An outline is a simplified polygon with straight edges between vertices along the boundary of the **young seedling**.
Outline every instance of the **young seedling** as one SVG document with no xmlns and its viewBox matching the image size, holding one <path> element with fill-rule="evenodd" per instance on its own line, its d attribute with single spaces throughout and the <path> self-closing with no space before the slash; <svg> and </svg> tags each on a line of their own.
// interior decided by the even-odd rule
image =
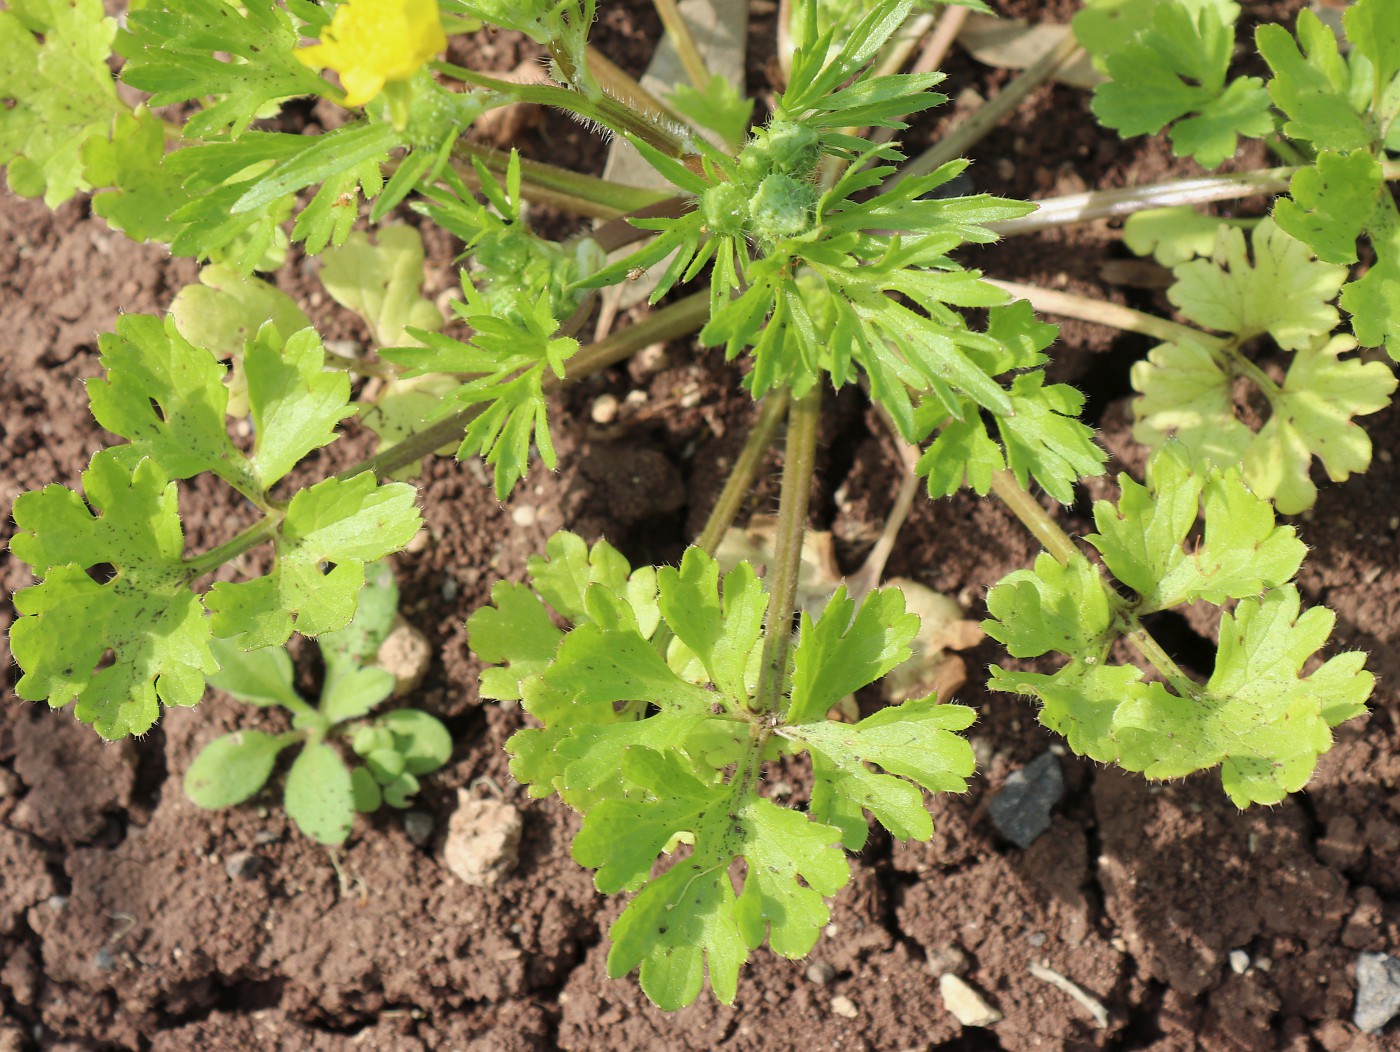
<svg viewBox="0 0 1400 1052">
<path fill-rule="evenodd" d="M 389 632 L 397 608 L 398 588 L 386 563 L 371 567 L 355 618 L 343 629 L 322 635 L 317 641 L 324 663 L 324 679 L 318 703 L 312 705 L 295 690 L 293 665 L 285 648 L 272 647 L 246 652 L 220 641 L 212 647 L 222 667 L 209 682 L 239 700 L 260 707 L 281 706 L 292 714 L 292 730 L 276 734 L 250 728 L 218 737 L 203 748 L 185 774 L 184 791 L 197 805 L 214 810 L 238 805 L 260 792 L 269 780 L 281 752 L 300 747 L 285 779 L 284 806 L 302 833 L 323 844 L 339 845 L 349 836 L 355 813 L 373 813 L 383 804 L 404 809 L 420 788 L 418 777 L 441 768 L 451 756 L 450 732 L 434 717 L 418 709 L 401 708 L 367 719 L 394 692 L 395 675 L 371 663 Z M 347 762 L 342 747 L 347 744 L 357 760 Z"/>
</svg>

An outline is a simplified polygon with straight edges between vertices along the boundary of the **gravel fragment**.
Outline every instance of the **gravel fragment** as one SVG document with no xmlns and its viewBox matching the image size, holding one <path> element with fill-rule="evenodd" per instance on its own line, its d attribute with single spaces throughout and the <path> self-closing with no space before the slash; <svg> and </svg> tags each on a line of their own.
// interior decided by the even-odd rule
<svg viewBox="0 0 1400 1052">
<path fill-rule="evenodd" d="M 958 945 L 949 943 L 937 946 L 926 951 L 927 965 L 930 972 L 936 979 L 946 974 L 960 975 L 967 970 L 970 962 L 967 954 Z"/>
<path fill-rule="evenodd" d="M 484 887 L 498 884 L 517 863 L 523 825 L 520 813 L 515 807 L 500 800 L 474 798 L 467 789 L 458 789 L 459 804 L 449 821 L 447 837 L 444 847 L 444 861 L 450 871 L 467 884 Z"/>
<path fill-rule="evenodd" d="M 1231 970 L 1236 974 L 1242 975 L 1249 970 L 1251 963 L 1250 957 L 1246 951 L 1242 949 L 1236 949 L 1229 952 L 1228 959 Z"/>
<path fill-rule="evenodd" d="M 835 1014 L 850 1019 L 856 1018 L 859 1014 L 859 1010 L 855 1003 L 849 998 L 844 996 L 837 996 L 831 1000 L 830 1005 L 831 1011 Z"/>
<path fill-rule="evenodd" d="M 1063 796 L 1064 784 L 1059 761 L 1048 749 L 1025 767 L 1009 776 L 1003 788 L 990 803 L 987 811 L 992 822 L 1003 835 L 1022 849 L 1028 848 L 1051 826 L 1051 811 Z"/>
<path fill-rule="evenodd" d="M 422 683 L 431 662 L 432 649 L 425 635 L 397 614 L 390 630 L 378 649 L 375 663 L 395 676 L 394 697 L 402 697 L 411 693 Z"/>
<path fill-rule="evenodd" d="M 230 879 L 251 879 L 258 875 L 262 867 L 261 859 L 251 851 L 239 851 L 231 854 L 224 860 L 224 868 Z"/>
<path fill-rule="evenodd" d="M 808 965 L 805 972 L 806 978 L 817 985 L 826 985 L 834 979 L 837 973 L 835 967 L 828 962 L 822 961 L 814 961 Z"/>
<path fill-rule="evenodd" d="M 1400 960 L 1387 954 L 1363 952 L 1357 957 L 1357 993 L 1354 1010 L 1353 1021 L 1358 1028 L 1369 1033 L 1379 1033 L 1400 1011 Z"/>
<path fill-rule="evenodd" d="M 962 1025 L 970 1027 L 989 1027 L 1000 1021 L 1004 1016 L 987 1002 L 980 992 L 965 981 L 952 973 L 945 973 L 939 980 L 940 993 L 948 1010 Z"/>
<path fill-rule="evenodd" d="M 403 822 L 405 833 L 410 840 L 417 846 L 425 846 L 432 837 L 434 826 L 433 817 L 425 811 L 411 810 L 404 814 Z"/>
</svg>

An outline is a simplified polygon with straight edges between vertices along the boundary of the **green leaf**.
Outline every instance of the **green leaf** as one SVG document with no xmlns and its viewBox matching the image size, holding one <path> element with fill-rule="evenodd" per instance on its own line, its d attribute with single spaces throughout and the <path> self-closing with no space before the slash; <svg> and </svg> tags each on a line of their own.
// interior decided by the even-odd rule
<svg viewBox="0 0 1400 1052">
<path fill-rule="evenodd" d="M 731 711 L 744 711 L 749 703 L 752 686 L 745 679 L 753 653 L 760 642 L 768 598 L 749 563 L 742 563 L 725 576 L 722 591 L 719 587 L 718 563 L 701 549 L 686 549 L 679 571 L 666 567 L 658 571 L 659 605 L 662 615 L 676 636 L 701 660 L 712 682 L 716 684 Z"/>
<path fill-rule="evenodd" d="M 442 326 L 442 318 L 434 304 L 421 296 L 425 259 L 421 236 L 415 228 L 404 225 L 380 227 L 375 244 L 362 232 L 351 233 L 342 246 L 324 252 L 320 278 L 327 291 L 339 303 L 362 317 L 370 327 L 379 346 L 394 346 L 414 340 L 406 330 L 411 327 L 435 331 Z"/>
<path fill-rule="evenodd" d="M 447 763 L 452 754 L 452 737 L 446 727 L 432 715 L 417 709 L 399 709 L 385 715 L 379 722 L 393 733 L 397 750 L 404 759 L 405 770 L 412 775 L 426 774 L 439 769 Z"/>
<path fill-rule="evenodd" d="M 903 593 L 894 587 L 871 592 L 857 607 L 843 585 L 838 588 L 815 623 L 805 611 L 801 614 L 799 638 L 794 654 L 793 685 L 786 719 L 795 724 L 806 724 L 823 719 L 828 711 L 845 696 L 879 679 L 911 655 L 910 644 L 919 631 L 919 617 L 906 612 Z"/>
<path fill-rule="evenodd" d="M 707 975 L 716 999 L 731 1004 L 737 991 L 738 973 L 750 951 L 767 936 L 776 953 L 799 958 L 810 950 L 830 916 L 822 896 L 833 894 L 849 880 L 848 866 L 836 846 L 838 832 L 760 798 L 742 776 L 729 783 L 708 784 L 697 779 L 674 758 L 639 748 L 624 760 L 626 779 L 643 791 L 635 797 L 603 802 L 587 816 L 574 844 L 574 856 L 582 864 L 599 868 L 595 883 L 605 892 L 644 886 L 610 930 L 609 975 L 617 977 L 640 965 L 641 987 L 658 1006 L 671 1011 L 695 1001 Z M 655 859 L 678 837 L 694 844 L 691 854 L 648 882 Z M 735 895 L 728 867 L 741 857 L 746 863 L 743 891 Z"/>
<path fill-rule="evenodd" d="M 11 552 L 31 566 L 42 583 L 15 593 L 14 602 L 20 616 L 11 627 L 10 647 L 24 673 L 14 688 L 21 699 L 46 700 L 53 709 L 77 700 L 75 715 L 109 740 L 146 732 L 157 720 L 160 704 L 191 706 L 202 700 L 206 677 L 219 668 L 209 648 L 210 627 L 198 598 L 188 590 L 175 486 L 153 460 L 143 460 L 129 469 L 114 449 L 96 453 L 83 477 L 85 499 L 55 484 L 17 497 L 13 512 L 19 531 L 10 541 Z M 93 579 L 86 571 L 107 564 L 116 572 L 103 584 Z"/>
<path fill-rule="evenodd" d="M 1366 472 L 1371 460 L 1371 440 L 1353 418 L 1386 409 L 1396 386 L 1395 375 L 1384 362 L 1364 362 L 1357 357 L 1341 358 L 1356 345 L 1350 337 L 1338 336 L 1298 350 L 1278 397 L 1273 400 L 1273 414 L 1256 437 L 1245 456 L 1245 475 L 1260 495 L 1272 498 L 1281 512 L 1292 515 L 1313 505 L 1317 490 L 1309 478 L 1312 456 L 1316 456 L 1333 481 L 1344 481 L 1352 472 Z"/>
<path fill-rule="evenodd" d="M 353 804 L 355 811 L 368 814 L 377 811 L 385 799 L 378 784 L 367 768 L 357 765 L 351 769 Z"/>
<path fill-rule="evenodd" d="M 355 795 L 351 772 L 333 747 L 323 742 L 308 742 L 294 761 L 286 780 L 284 800 L 287 812 L 302 833 L 322 844 L 339 845 L 346 840 L 353 826 L 355 810 Z"/>
<path fill-rule="evenodd" d="M 1294 514 L 1313 505 L 1317 490 L 1309 478 L 1313 455 L 1320 458 L 1333 481 L 1343 481 L 1353 472 L 1368 468 L 1372 447 L 1368 436 L 1352 419 L 1387 407 L 1397 382 L 1386 364 L 1340 357 L 1356 345 L 1349 337 L 1318 338 L 1298 350 L 1282 385 L 1262 391 L 1270 403 L 1270 417 L 1257 435 L 1236 417 L 1231 377 L 1207 349 L 1192 343 L 1162 345 L 1132 369 L 1132 385 L 1144 395 L 1135 404 L 1134 438 L 1158 449 L 1173 436 L 1198 464 L 1242 465 L 1243 479 L 1258 496 L 1273 500 L 1282 513 Z"/>
<path fill-rule="evenodd" d="M 199 284 L 187 285 L 180 289 L 170 307 L 170 314 L 180 335 L 195 346 L 205 348 L 220 359 L 241 356 L 247 344 L 253 340 L 266 323 L 272 323 L 283 338 L 309 327 L 311 322 L 292 298 L 268 282 L 242 275 L 231 267 L 215 264 L 200 269 Z"/>
<path fill-rule="evenodd" d="M 1271 505 L 1244 486 L 1237 471 L 1194 473 L 1188 451 L 1170 443 L 1148 460 L 1145 486 L 1120 473 L 1121 497 L 1116 507 L 1107 501 L 1095 502 L 1094 515 L 1099 532 L 1086 538 L 1101 554 L 1113 575 L 1139 595 L 1133 612 L 1143 614 L 1202 599 L 1219 606 L 1228 599 L 1252 596 L 1293 579 L 1307 550 L 1292 527 L 1276 526 Z M 1203 540 L 1187 547 L 1187 539 L 1197 521 L 1204 496 L 1205 528 Z"/>
<path fill-rule="evenodd" d="M 107 135 L 115 118 L 126 109 L 117 96 L 108 62 L 117 22 L 105 16 L 101 0 L 13 0 L 6 11 L 0 11 L 0 162 L 8 166 L 8 185 L 17 194 L 28 197 L 42 196 L 51 209 L 89 187 L 83 176 L 82 152 L 87 142 Z"/>
<path fill-rule="evenodd" d="M 98 338 L 107 378 L 89 381 L 88 392 L 94 417 L 102 426 L 132 443 L 124 455 L 153 457 L 172 478 L 182 479 L 211 471 L 246 495 L 260 495 L 263 491 L 244 455 L 233 445 L 225 427 L 228 393 L 223 381 L 227 370 L 207 351 L 188 342 L 177 331 L 173 318 L 161 319 L 146 315 L 122 315 L 117 324 L 117 332 Z"/>
<path fill-rule="evenodd" d="M 330 478 L 294 495 L 276 538 L 277 565 L 271 574 L 250 581 L 215 584 L 206 597 L 213 631 L 246 649 L 283 644 L 293 629 L 309 637 L 344 627 L 354 615 L 357 597 L 365 579 L 364 564 L 403 548 L 421 526 L 412 487 L 399 483 L 377 485 L 371 472 L 345 480 Z M 329 571 L 322 571 L 322 564 L 331 564 Z"/>
<path fill-rule="evenodd" d="M 227 131 L 237 138 L 254 118 L 273 115 L 282 99 L 327 90 L 327 85 L 293 56 L 301 34 L 293 19 L 270 0 L 252 0 L 235 6 L 223 0 L 150 0 L 129 13 L 126 32 L 117 45 L 125 59 L 121 78 L 132 86 L 152 93 L 151 106 L 164 106 L 198 99 L 204 107 L 187 119 L 185 134 L 192 139 L 208 138 Z"/>
<path fill-rule="evenodd" d="M 485 698 L 504 701 L 521 699 L 521 682 L 544 669 L 553 658 L 563 634 L 553 623 L 544 605 L 528 586 L 497 581 L 491 591 L 491 605 L 478 608 L 467 621 L 468 639 L 471 650 L 485 662 L 507 666 L 503 668 L 485 668 L 481 674 L 480 693 Z"/>
<path fill-rule="evenodd" d="M 226 640 L 211 639 L 210 649 L 219 665 L 219 670 L 208 678 L 209 684 L 244 702 L 259 706 L 281 705 L 295 712 L 304 707 L 305 702 L 294 688 L 294 670 L 291 659 L 286 650 L 280 647 L 269 647 L 252 651 L 244 651 Z"/>
<path fill-rule="evenodd" d="M 1147 777 L 1168 778 L 1221 764 L 1224 787 L 1236 806 L 1276 803 L 1305 785 L 1320 755 L 1332 747 L 1331 727 L 1323 715 L 1324 704 L 1359 710 L 1372 690 L 1375 677 L 1359 668 L 1358 655 L 1343 655 L 1331 660 L 1309 678 L 1300 675 L 1303 665 L 1324 643 L 1336 618 L 1324 607 L 1301 613 L 1297 589 L 1289 586 L 1268 591 L 1261 599 L 1243 599 L 1234 613 L 1223 616 L 1215 671 L 1198 698 L 1182 699 L 1168 694 L 1161 684 L 1150 684 L 1115 715 L 1115 732 L 1122 744 L 1121 764 L 1130 770 L 1141 770 Z M 1325 699 L 1312 683 L 1314 676 L 1339 693 Z"/>
<path fill-rule="evenodd" d="M 1289 182 L 1291 199 L 1281 198 L 1275 204 L 1273 217 L 1281 229 L 1308 245 L 1320 259 L 1332 264 L 1351 264 L 1357 261 L 1356 242 L 1367 226 L 1385 186 L 1380 163 L 1367 151 L 1357 150 L 1346 154 L 1323 152 L 1317 158 L 1315 166 L 1300 169 Z"/>
<path fill-rule="evenodd" d="M 304 456 L 334 440 L 337 423 L 356 412 L 350 405 L 350 377 L 343 371 L 325 371 L 323 346 L 315 331 L 308 328 L 284 337 L 274 325 L 265 325 L 247 347 L 243 358 L 250 412 L 256 436 L 250 465 L 264 491 L 286 475 Z"/>
<path fill-rule="evenodd" d="M 1114 615 L 1099 572 L 1081 555 L 1077 553 L 1064 565 L 1047 553 L 1040 554 L 1032 568 L 1012 572 L 988 592 L 987 605 L 991 618 L 983 622 L 983 628 L 1015 657 L 1035 657 L 1053 650 L 1073 654 L 1097 651 L 1103 647 Z"/>
<path fill-rule="evenodd" d="M 270 777 L 278 755 L 296 740 L 296 735 L 276 735 L 254 730 L 242 730 L 216 738 L 202 749 L 186 771 L 183 785 L 186 796 L 198 806 L 212 810 L 234 806 L 248 800 L 260 790 Z"/>
<path fill-rule="evenodd" d="M 941 704 L 932 696 L 883 709 L 853 725 L 824 720 L 789 726 L 784 733 L 805 746 L 812 755 L 814 778 L 810 810 L 813 819 L 840 828 L 845 848 L 855 851 L 863 847 L 869 833 L 863 813 L 867 809 L 895 838 L 929 840 L 934 828 L 921 791 L 964 793 L 975 766 L 971 745 L 954 732 L 968 728 L 976 718 L 972 708 Z M 874 772 L 869 765 L 878 765 L 885 773 Z"/>
<path fill-rule="evenodd" d="M 1130 373 L 1132 386 L 1143 395 L 1134 402 L 1134 439 L 1156 449 L 1173 438 L 1187 448 L 1197 462 L 1223 466 L 1241 464 L 1254 436 L 1251 431 L 1235 414 L 1231 377 L 1223 370 L 1213 354 L 1199 342 L 1162 344 L 1150 352 L 1147 359 L 1134 364 Z"/>
<path fill-rule="evenodd" d="M 1073 486 L 1081 477 L 1101 475 L 1108 454 L 1093 441 L 1093 430 L 1078 419 L 1085 400 L 1077 390 L 1066 385 L 1044 385 L 1044 371 L 1018 374 L 1009 393 L 1013 413 L 998 418 L 997 423 L 1005 446 L 1007 463 L 1023 487 L 1032 476 L 1055 499 L 1065 506 L 1074 502 Z"/>
<path fill-rule="evenodd" d="M 1366 104 L 1356 105 L 1351 97 L 1352 73 L 1340 52 L 1335 34 L 1311 9 L 1300 11 L 1296 27 L 1297 41 L 1280 25 L 1264 24 L 1256 32 L 1256 47 L 1275 74 L 1267 89 L 1276 106 L 1290 118 L 1283 126 L 1286 137 L 1312 142 L 1319 150 L 1346 151 L 1371 148 L 1375 133 L 1361 114 Z"/>
<path fill-rule="evenodd" d="M 1204 166 L 1212 169 L 1235 154 L 1238 137 L 1261 137 L 1273 132 L 1273 120 L 1262 81 L 1244 76 L 1226 84 L 1234 43 L 1233 20 L 1226 21 L 1213 5 L 1194 11 L 1183 5 L 1164 3 L 1154 9 L 1151 25 L 1102 60 L 1111 79 L 1096 89 L 1092 107 L 1101 122 L 1127 136 L 1159 133 L 1168 124 L 1179 121 L 1170 132 L 1175 154 L 1193 157 Z"/>
<path fill-rule="evenodd" d="M 1140 34 L 1151 28 L 1155 11 L 1163 4 L 1174 3 L 1195 14 L 1204 10 L 1210 12 L 1215 21 L 1232 27 L 1240 16 L 1240 7 L 1234 0 L 1086 0 L 1083 8 L 1072 18 L 1072 27 L 1078 41 L 1096 60 L 1096 64 L 1102 69 L 1102 61 L 1106 56 L 1122 50 Z"/>
<path fill-rule="evenodd" d="M 590 585 L 597 584 L 613 594 L 627 597 L 643 635 L 650 638 L 660 620 L 660 612 L 656 602 L 655 571 L 646 567 L 633 571 L 625 558 L 603 538 L 590 548 L 577 534 L 561 531 L 551 536 L 545 545 L 546 556 L 531 556 L 526 563 L 532 586 L 555 611 L 575 624 L 585 623 L 590 619 L 584 598 Z"/>
<path fill-rule="evenodd" d="M 1332 303 L 1346 278 L 1345 268 L 1313 260 L 1310 249 L 1265 218 L 1254 231 L 1247 251 L 1244 232 L 1233 228 L 1220 228 L 1213 260 L 1191 261 L 1173 269 L 1176 280 L 1167 297 L 1188 319 L 1204 327 L 1234 334 L 1245 341 L 1268 332 L 1285 350 L 1308 346 L 1316 336 L 1329 333 L 1338 325 L 1339 315 Z"/>
<path fill-rule="evenodd" d="M 1361 278 L 1348 284 L 1343 290 L 1340 301 L 1342 308 L 1352 315 L 1352 325 L 1356 338 L 1363 346 L 1372 347 L 1385 346 L 1392 359 L 1400 361 L 1400 218 L 1392 214 L 1383 229 L 1372 229 L 1371 236 L 1379 258 Z"/>
<path fill-rule="evenodd" d="M 167 218 L 187 197 L 178 178 L 164 167 L 165 128 L 161 120 L 143 107 L 133 113 L 116 115 L 110 138 L 94 137 L 84 142 L 82 153 L 85 181 L 99 190 L 92 198 L 92 209 L 103 217 L 113 229 L 122 231 L 136 241 L 173 241 L 181 226 Z"/>
<path fill-rule="evenodd" d="M 1123 242 L 1131 251 L 1140 256 L 1151 254 L 1159 264 L 1171 268 L 1200 256 L 1210 257 L 1215 250 L 1219 228 L 1223 225 L 1244 225 L 1251 222 L 1224 218 L 1200 213 L 1190 206 L 1175 206 L 1136 212 L 1126 220 L 1123 229 Z"/>
<path fill-rule="evenodd" d="M 321 634 L 316 640 L 325 664 L 325 690 L 331 689 L 339 677 L 376 661 L 380 647 L 391 631 L 398 611 L 399 592 L 393 571 L 387 561 L 378 561 L 365 566 L 365 587 L 360 592 L 354 617 L 345 628 Z"/>
<path fill-rule="evenodd" d="M 333 725 L 364 716 L 392 694 L 396 681 L 393 674 L 381 668 L 368 668 L 362 667 L 346 671 L 329 684 L 323 692 L 319 706 L 322 713 Z"/>
</svg>

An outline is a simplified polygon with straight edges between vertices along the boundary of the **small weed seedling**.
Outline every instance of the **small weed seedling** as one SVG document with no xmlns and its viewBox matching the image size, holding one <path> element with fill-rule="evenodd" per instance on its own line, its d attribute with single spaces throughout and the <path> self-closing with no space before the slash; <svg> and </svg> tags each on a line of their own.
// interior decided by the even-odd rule
<svg viewBox="0 0 1400 1052">
<path fill-rule="evenodd" d="M 265 783 L 281 750 L 301 746 L 287 778 L 288 812 L 316 840 L 343 841 L 354 810 L 401 804 L 450 750 L 441 725 L 413 709 L 370 718 L 390 685 L 366 660 L 393 604 L 366 582 L 366 566 L 404 547 L 421 526 L 412 479 L 425 456 L 483 457 L 504 500 L 538 462 L 556 468 L 549 395 L 654 343 L 690 337 L 725 351 L 756 404 L 753 429 L 703 530 L 676 567 L 634 567 L 612 546 L 561 532 L 468 623 L 485 698 L 520 701 L 528 721 L 507 743 L 517 779 L 583 813 L 573 852 L 603 891 L 631 896 L 611 930 L 610 975 L 639 970 L 643 991 L 666 1009 L 690 1004 L 706 985 L 730 1002 L 749 953 L 764 943 L 792 958 L 812 948 L 873 820 L 897 837 L 930 838 L 924 792 L 960 792 L 973 771 L 968 708 L 923 696 L 848 723 L 828 717 L 833 705 L 906 658 L 918 621 L 873 571 L 792 626 L 824 392 L 860 383 L 909 464 L 902 495 L 995 494 L 1045 549 L 989 591 L 985 628 L 1014 658 L 1048 658 L 1033 671 L 992 666 L 990 687 L 1026 696 L 1074 752 L 1157 779 L 1215 769 L 1235 804 L 1274 803 L 1306 785 L 1337 724 L 1363 712 L 1374 681 L 1357 652 L 1319 658 L 1336 619 L 1294 583 L 1306 546 L 1278 518 L 1313 505 L 1318 467 L 1336 482 L 1370 466 L 1371 442 L 1356 420 L 1389 404 L 1400 347 L 1400 217 L 1389 184 L 1400 172 L 1400 3 L 1358 0 L 1344 13 L 1344 43 L 1310 11 L 1253 35 L 1267 78 L 1232 75 L 1240 7 L 1232 0 L 1088 0 L 1064 40 L 946 138 L 911 158 L 893 138 L 945 99 L 940 72 L 903 72 L 928 27 L 967 12 L 930 0 L 792 0 L 769 114 L 711 70 L 672 0 L 654 0 L 689 79 L 658 99 L 590 46 L 595 0 L 143 0 L 119 28 L 98 0 L 13 0 L 0 15 L 0 157 L 13 190 L 57 205 L 84 190 L 111 227 L 209 264 L 164 317 L 124 314 L 100 341 L 102 375 L 87 384 L 94 419 L 121 442 L 94 455 L 77 490 L 54 484 L 16 499 L 11 551 L 34 570 L 10 634 L 22 698 L 64 706 L 112 740 L 148 730 L 164 705 L 196 705 L 208 683 L 294 715 L 287 734 L 245 730 L 210 744 L 188 775 L 189 794 L 211 808 L 245 800 Z M 1060 65 L 1086 51 L 1101 74 L 1092 111 L 1124 136 L 1166 134 L 1176 154 L 1214 170 L 1258 138 L 1284 165 L 1029 203 L 968 193 L 963 153 Z M 1037 310 L 1149 335 L 1157 344 L 1133 370 L 1137 438 L 1151 449 L 1142 481 L 1123 473 L 1080 546 L 1031 489 L 1064 506 L 1106 463 L 1074 388 L 1047 379 L 1056 330 Z M 1172 269 L 1171 319 L 1042 288 L 993 281 L 968 264 L 982 244 L 1071 222 L 1130 216 L 1124 239 Z M 483 113 L 519 103 L 556 107 L 644 157 L 663 188 L 628 186 L 476 145 L 464 135 Z M 365 318 L 374 348 L 357 356 L 328 350 L 296 303 L 253 274 L 282 267 L 294 243 L 315 258 L 330 295 Z M 770 559 L 721 574 L 713 557 L 781 428 L 786 428 L 781 499 Z M 450 39 L 488 26 L 522 33 L 548 54 L 549 83 L 518 84 L 442 59 Z M 188 552 L 178 512 L 182 482 L 211 475 L 239 495 L 252 523 L 207 550 Z M 461 294 L 446 321 L 422 298 L 423 246 L 414 228 L 389 221 L 401 204 L 462 241 Z M 1219 647 L 1205 682 L 1190 676 L 1149 632 L 1148 616 L 1192 603 L 1216 612 Z M 603 292 L 652 274 L 654 312 L 602 339 L 581 341 Z M 315 707 L 295 694 L 284 645 L 294 631 L 320 641 L 327 683 Z M 765 765 L 796 755 L 814 772 L 809 808 L 782 807 L 761 793 Z M 352 111 L 319 136 L 288 134 L 270 122 L 292 98 L 322 98 Z M 563 243 L 541 238 L 526 222 L 531 201 L 596 222 Z M 268 574 L 208 584 L 210 576 L 256 548 L 273 556 Z M 380 437 L 374 456 L 347 467 L 336 438 L 361 425 Z M 1200 206 L 1264 195 L 1271 214 L 1223 221 Z"/>
<path fill-rule="evenodd" d="M 302 832 L 322 844 L 339 845 L 349 836 L 355 812 L 372 813 L 385 804 L 402 809 L 419 790 L 418 777 L 443 767 L 453 748 L 448 730 L 429 713 L 407 707 L 366 719 L 395 690 L 394 674 L 371 663 L 390 629 L 397 605 L 397 590 L 388 567 L 381 562 L 370 568 L 354 619 L 344 628 L 317 638 L 324 663 L 324 680 L 319 702 L 313 706 L 294 689 L 292 661 L 284 647 L 270 647 L 247 652 L 220 641 L 213 648 L 222 667 L 209 682 L 239 700 L 261 707 L 279 705 L 293 714 L 293 730 L 276 734 L 248 728 L 212 740 L 197 756 L 185 775 L 185 792 L 199 806 L 215 809 L 238 805 L 258 793 L 270 778 L 280 753 L 300 746 L 286 777 L 284 796 L 286 811 Z M 336 742 L 346 742 L 359 761 L 347 763 Z"/>
</svg>

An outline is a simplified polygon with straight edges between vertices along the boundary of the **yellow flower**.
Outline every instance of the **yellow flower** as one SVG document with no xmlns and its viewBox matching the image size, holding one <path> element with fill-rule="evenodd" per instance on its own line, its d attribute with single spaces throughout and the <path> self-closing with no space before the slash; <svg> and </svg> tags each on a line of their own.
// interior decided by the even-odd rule
<svg viewBox="0 0 1400 1052">
<path fill-rule="evenodd" d="M 379 94 L 386 82 L 406 80 L 447 46 L 437 0 L 347 0 L 336 8 L 331 22 L 317 44 L 299 49 L 295 56 L 308 67 L 335 69 L 347 94 L 343 104 L 348 107 L 361 106 Z"/>
</svg>

